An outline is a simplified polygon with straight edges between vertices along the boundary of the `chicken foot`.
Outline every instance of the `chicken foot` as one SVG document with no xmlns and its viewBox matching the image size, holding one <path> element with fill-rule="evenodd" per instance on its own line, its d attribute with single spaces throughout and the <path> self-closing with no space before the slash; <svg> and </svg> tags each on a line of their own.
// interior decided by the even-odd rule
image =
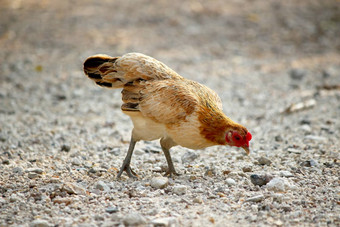
<svg viewBox="0 0 340 227">
<path fill-rule="evenodd" d="M 125 171 L 130 178 L 137 178 L 137 174 L 131 169 L 130 165 L 131 159 L 135 145 L 137 141 L 134 140 L 132 136 L 131 139 L 128 150 L 127 154 L 124 160 L 119 172 L 117 176 L 117 179 L 121 177 L 122 173 Z"/>
</svg>

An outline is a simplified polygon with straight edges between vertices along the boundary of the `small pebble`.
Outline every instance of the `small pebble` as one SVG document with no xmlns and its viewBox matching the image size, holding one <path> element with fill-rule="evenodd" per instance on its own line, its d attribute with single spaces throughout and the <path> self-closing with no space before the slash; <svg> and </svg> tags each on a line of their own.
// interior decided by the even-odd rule
<svg viewBox="0 0 340 227">
<path fill-rule="evenodd" d="M 267 184 L 273 177 L 270 175 L 264 174 L 266 175 L 260 175 L 254 174 L 250 176 L 251 182 L 255 185 L 262 186 Z"/>
<path fill-rule="evenodd" d="M 287 171 L 280 171 L 279 174 L 281 177 L 294 177 L 294 176 L 291 172 Z"/>
<path fill-rule="evenodd" d="M 269 181 L 266 186 L 268 190 L 276 192 L 285 192 L 289 190 L 295 190 L 296 188 L 296 186 L 290 183 L 287 178 L 276 177 Z"/>
<path fill-rule="evenodd" d="M 43 173 L 43 170 L 40 168 L 30 168 L 25 171 L 27 172 L 41 174 Z"/>
<path fill-rule="evenodd" d="M 0 142 L 4 142 L 8 139 L 7 138 L 3 133 L 0 133 Z"/>
<path fill-rule="evenodd" d="M 269 158 L 264 157 L 260 157 L 257 161 L 258 161 L 259 165 L 270 165 L 272 163 L 271 160 L 267 159 Z"/>
<path fill-rule="evenodd" d="M 187 190 L 187 186 L 183 185 L 177 185 L 173 187 L 173 192 L 178 195 L 182 195 L 186 194 Z"/>
<path fill-rule="evenodd" d="M 293 148 L 289 148 L 286 150 L 290 153 L 297 154 L 301 154 L 301 150 L 300 150 Z"/>
<path fill-rule="evenodd" d="M 110 191 L 110 187 L 102 181 L 98 181 L 95 186 L 95 189 L 98 189 L 102 191 L 107 191 L 105 192 Z"/>
<path fill-rule="evenodd" d="M 146 145 L 145 149 L 143 150 L 145 150 L 144 153 L 146 152 L 149 153 L 149 152 L 152 153 L 161 153 L 161 150 L 157 147 L 150 145 Z"/>
<path fill-rule="evenodd" d="M 273 201 L 280 203 L 282 203 L 284 199 L 284 198 L 283 194 L 279 193 L 275 193 L 271 196 L 273 199 Z"/>
<path fill-rule="evenodd" d="M 65 183 L 62 187 L 61 191 L 65 191 L 69 194 L 86 195 L 86 189 L 81 186 L 74 183 Z"/>
<path fill-rule="evenodd" d="M 303 78 L 306 74 L 306 71 L 302 69 L 294 68 L 295 69 L 291 69 L 289 72 L 290 77 L 291 79 L 299 81 L 303 79 Z"/>
<path fill-rule="evenodd" d="M 144 155 L 145 153 L 145 151 L 141 149 L 135 149 L 134 152 L 134 154 L 140 156 L 140 155 Z"/>
<path fill-rule="evenodd" d="M 12 170 L 13 173 L 16 173 L 21 174 L 23 171 L 24 170 L 20 167 L 14 167 Z"/>
<path fill-rule="evenodd" d="M 306 167 L 317 167 L 319 165 L 317 161 L 312 159 L 310 160 L 304 161 L 300 163 L 301 166 Z"/>
<path fill-rule="evenodd" d="M 73 165 L 80 166 L 82 162 L 81 161 L 79 158 L 75 157 L 76 158 L 72 158 L 71 163 Z"/>
<path fill-rule="evenodd" d="M 203 201 L 202 197 L 198 196 L 194 198 L 193 201 L 195 203 L 202 204 L 203 202 Z"/>
<path fill-rule="evenodd" d="M 173 227 L 178 226 L 178 222 L 176 218 L 174 217 L 167 217 L 163 218 L 158 218 L 151 221 L 151 224 L 155 227 Z"/>
<path fill-rule="evenodd" d="M 312 130 L 313 129 L 309 126 L 311 125 L 305 124 L 301 126 L 301 129 L 306 132 L 311 132 Z"/>
<path fill-rule="evenodd" d="M 217 168 L 213 167 L 206 166 L 205 168 L 206 170 L 204 174 L 206 176 L 215 176 L 216 174 L 216 169 Z"/>
<path fill-rule="evenodd" d="M 54 226 L 48 222 L 48 221 L 40 219 L 36 219 L 38 220 L 35 220 L 30 223 L 30 227 L 45 227 Z"/>
<path fill-rule="evenodd" d="M 150 183 L 151 187 L 158 189 L 162 189 L 168 186 L 168 181 L 169 181 L 167 177 L 154 177 L 156 178 L 152 178 Z"/>
<path fill-rule="evenodd" d="M 33 172 L 29 172 L 28 174 L 28 178 L 33 179 L 38 177 L 40 175 L 38 174 Z"/>
<path fill-rule="evenodd" d="M 94 220 L 97 221 L 103 221 L 106 219 L 101 215 L 96 214 L 95 216 L 94 214 Z"/>
<path fill-rule="evenodd" d="M 110 213 L 110 214 L 118 212 L 119 210 L 117 206 L 113 207 L 109 207 L 105 209 L 105 212 Z"/>
<path fill-rule="evenodd" d="M 192 162 L 199 157 L 199 154 L 196 152 L 190 151 L 188 151 L 181 157 L 182 163 L 186 163 L 190 162 L 188 163 Z"/>
<path fill-rule="evenodd" d="M 307 125 L 305 124 L 310 125 L 311 124 L 311 120 L 307 119 L 302 119 L 300 122 L 301 125 Z"/>
<path fill-rule="evenodd" d="M 235 180 L 231 178 L 227 178 L 226 180 L 226 184 L 229 186 L 233 186 L 236 185 L 236 181 Z"/>
<path fill-rule="evenodd" d="M 72 203 L 73 201 L 74 200 L 70 197 L 63 198 L 59 197 L 57 197 L 53 199 L 53 203 L 62 204 L 68 205 Z"/>
<path fill-rule="evenodd" d="M 309 135 L 308 135 L 304 137 L 306 138 L 304 139 L 318 141 L 322 142 L 327 141 L 327 138 L 319 136 Z"/>
<path fill-rule="evenodd" d="M 71 149 L 70 145 L 64 144 L 61 146 L 61 151 L 68 152 L 71 150 Z"/>
<path fill-rule="evenodd" d="M 14 194 L 10 196 L 9 201 L 10 202 L 15 202 L 19 200 L 19 197 L 15 194 Z"/>
<path fill-rule="evenodd" d="M 275 135 L 275 141 L 278 142 L 282 142 L 283 140 L 282 136 L 281 135 L 277 135 L 276 137 Z"/>
<path fill-rule="evenodd" d="M 250 166 L 244 166 L 243 168 L 242 166 L 242 171 L 245 172 L 251 172 L 252 171 L 252 167 Z"/>
<path fill-rule="evenodd" d="M 264 200 L 264 195 L 256 195 L 258 196 L 254 196 L 249 198 L 244 201 L 246 202 L 259 202 L 263 200 Z"/>
<path fill-rule="evenodd" d="M 119 156 L 121 152 L 121 149 L 119 147 L 115 147 L 111 149 L 110 148 L 109 153 L 110 153 L 116 156 Z"/>
<path fill-rule="evenodd" d="M 285 183 L 283 179 L 281 178 L 274 178 L 269 182 L 268 182 L 266 186 L 267 186 L 267 189 L 272 191 L 279 192 L 284 192 L 285 190 Z"/>
<path fill-rule="evenodd" d="M 286 212 L 291 212 L 292 211 L 292 207 L 288 205 L 285 205 L 281 206 L 281 209 Z"/>
<path fill-rule="evenodd" d="M 129 226 L 136 226 L 146 224 L 146 221 L 145 216 L 144 218 L 141 214 L 134 212 L 127 214 L 125 218 L 123 220 L 124 225 Z"/>
</svg>

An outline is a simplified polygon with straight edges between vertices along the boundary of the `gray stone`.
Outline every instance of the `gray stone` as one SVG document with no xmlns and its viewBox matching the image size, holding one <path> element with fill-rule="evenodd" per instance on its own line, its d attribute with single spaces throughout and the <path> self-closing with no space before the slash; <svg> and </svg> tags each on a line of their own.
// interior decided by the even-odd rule
<svg viewBox="0 0 340 227">
<path fill-rule="evenodd" d="M 203 202 L 203 201 L 202 197 L 198 196 L 194 198 L 193 201 L 195 203 L 197 203 L 202 204 Z"/>
<path fill-rule="evenodd" d="M 16 173 L 21 174 L 23 171 L 24 170 L 20 167 L 14 167 L 12 170 L 13 173 Z"/>
<path fill-rule="evenodd" d="M 147 220 L 146 222 L 145 216 L 144 218 L 141 214 L 134 212 L 127 214 L 125 218 L 123 220 L 124 225 L 129 226 L 135 226 L 139 225 L 146 224 Z"/>
<path fill-rule="evenodd" d="M 182 195 L 186 194 L 187 190 L 187 186 L 183 185 L 177 185 L 173 187 L 173 192 L 178 195 Z"/>
<path fill-rule="evenodd" d="M 74 157 L 76 158 L 72 158 L 71 163 L 73 165 L 80 166 L 82 162 L 81 161 L 78 157 Z"/>
<path fill-rule="evenodd" d="M 19 199 L 18 195 L 14 194 L 10 196 L 9 201 L 10 202 L 15 202 L 19 200 L 20 198 Z"/>
<path fill-rule="evenodd" d="M 63 144 L 61 147 L 61 151 L 68 152 L 72 149 L 71 148 L 70 145 L 66 144 Z"/>
<path fill-rule="evenodd" d="M 319 136 L 312 135 L 308 135 L 304 137 L 306 138 L 304 139 L 318 141 L 322 142 L 327 141 L 327 138 Z"/>
<path fill-rule="evenodd" d="M 40 175 L 38 174 L 33 172 L 29 172 L 28 174 L 28 178 L 33 179 L 38 177 Z"/>
<path fill-rule="evenodd" d="M 293 148 L 289 148 L 286 150 L 290 153 L 297 154 L 301 154 L 301 150 L 300 150 Z"/>
<path fill-rule="evenodd" d="M 62 188 L 62 191 L 66 191 L 69 194 L 86 195 L 86 189 L 79 185 L 74 183 L 65 183 Z"/>
<path fill-rule="evenodd" d="M 242 166 L 242 171 L 245 172 L 251 172 L 252 171 L 252 167 L 250 166 L 244 166 L 243 168 Z"/>
<path fill-rule="evenodd" d="M 287 171 L 280 171 L 279 174 L 281 177 L 294 177 L 294 176 L 291 172 Z"/>
<path fill-rule="evenodd" d="M 297 188 L 296 186 L 289 182 L 287 178 L 276 177 L 269 181 L 266 186 L 268 190 L 276 192 L 285 192 L 289 190 L 295 190 Z"/>
<path fill-rule="evenodd" d="M 188 151 L 181 157 L 182 163 L 185 163 L 192 162 L 199 157 L 199 154 L 196 152 Z"/>
<path fill-rule="evenodd" d="M 116 206 L 114 207 L 109 207 L 105 209 L 105 212 L 109 213 L 112 214 L 110 213 L 115 213 L 119 211 L 118 207 Z"/>
<path fill-rule="evenodd" d="M 275 141 L 278 142 L 282 142 L 283 140 L 282 136 L 281 135 L 277 135 L 276 137 L 275 135 Z"/>
<path fill-rule="evenodd" d="M 42 219 L 38 219 L 36 220 L 35 220 L 30 223 L 30 227 L 48 227 L 52 225 L 47 221 Z"/>
<path fill-rule="evenodd" d="M 151 187 L 158 189 L 162 189 L 168 186 L 168 181 L 169 181 L 167 177 L 156 177 L 151 179 L 151 184 L 150 182 Z"/>
<path fill-rule="evenodd" d="M 151 221 L 151 224 L 155 227 L 173 227 L 178 226 L 178 222 L 176 218 L 172 217 L 167 217 L 163 218 L 158 218 Z"/>
<path fill-rule="evenodd" d="M 226 184 L 229 186 L 233 186 L 236 185 L 236 181 L 235 180 L 231 178 L 227 178 L 226 180 Z"/>
<path fill-rule="evenodd" d="M 262 175 L 254 174 L 250 176 L 251 182 L 255 185 L 262 186 L 267 184 L 273 177 L 271 175 L 267 174 Z"/>
<path fill-rule="evenodd" d="M 145 151 L 141 149 L 135 149 L 134 152 L 134 154 L 139 156 L 140 155 L 146 154 L 145 153 Z"/>
<path fill-rule="evenodd" d="M 264 157 L 260 157 L 258 160 L 258 163 L 261 165 L 270 165 L 272 163 L 271 160 L 267 159 L 269 158 Z"/>
<path fill-rule="evenodd" d="M 110 151 L 109 149 L 109 153 L 111 153 L 116 156 L 119 156 L 121 152 L 121 149 L 119 147 L 116 147 L 112 148 Z"/>
<path fill-rule="evenodd" d="M 301 126 L 301 129 L 306 132 L 311 132 L 312 130 L 311 126 L 307 124 L 305 124 Z"/>
<path fill-rule="evenodd" d="M 95 186 L 95 189 L 98 189 L 102 191 L 107 191 L 105 192 L 110 191 L 110 187 L 102 181 L 98 181 Z"/>
<path fill-rule="evenodd" d="M 302 78 L 306 75 L 306 71 L 302 69 L 294 68 L 295 69 L 291 69 L 289 72 L 289 76 L 290 74 L 291 79 L 295 80 L 299 80 L 297 81 L 304 79 Z"/>
<path fill-rule="evenodd" d="M 306 167 L 317 167 L 319 165 L 317 161 L 312 159 L 310 160 L 304 161 L 300 163 L 301 166 Z"/>
<path fill-rule="evenodd" d="M 264 195 L 258 195 L 251 197 L 245 200 L 245 202 L 259 202 L 263 200 L 264 200 Z"/>
<path fill-rule="evenodd" d="M 33 173 L 42 174 L 43 172 L 44 171 L 40 168 L 30 168 L 26 170 L 26 172 Z"/>
</svg>

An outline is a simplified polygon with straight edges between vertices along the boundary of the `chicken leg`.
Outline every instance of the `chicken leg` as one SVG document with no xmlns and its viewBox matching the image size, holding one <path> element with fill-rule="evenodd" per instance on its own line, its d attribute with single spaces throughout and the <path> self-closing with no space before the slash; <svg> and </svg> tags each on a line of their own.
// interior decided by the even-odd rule
<svg viewBox="0 0 340 227">
<path fill-rule="evenodd" d="M 160 141 L 160 142 L 162 149 L 163 152 L 166 158 L 168 166 L 168 169 L 164 176 L 169 176 L 171 177 L 173 175 L 179 176 L 180 174 L 176 172 L 176 171 L 173 164 L 171 156 L 169 151 L 171 147 L 176 145 L 174 141 L 172 139 L 168 138 L 162 138 Z"/>
<path fill-rule="evenodd" d="M 166 158 L 168 166 L 168 169 L 164 175 L 165 176 L 170 176 L 171 178 L 172 174 L 173 174 L 177 176 L 181 175 L 180 174 L 176 172 L 176 171 L 173 164 L 169 150 L 170 149 L 167 149 L 163 147 L 162 148 L 162 149 Z"/>
<path fill-rule="evenodd" d="M 121 177 L 122 173 L 125 171 L 130 178 L 137 178 L 137 174 L 131 169 L 130 165 L 131 159 L 135 145 L 137 141 L 135 140 L 134 139 L 132 135 L 130 142 L 127 154 L 124 160 L 119 172 L 117 176 L 117 179 Z"/>
</svg>

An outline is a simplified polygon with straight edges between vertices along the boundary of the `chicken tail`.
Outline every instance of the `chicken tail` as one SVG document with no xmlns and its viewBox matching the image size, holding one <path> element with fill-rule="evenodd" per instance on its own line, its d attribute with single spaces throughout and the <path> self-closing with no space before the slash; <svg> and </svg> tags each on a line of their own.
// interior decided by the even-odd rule
<svg viewBox="0 0 340 227">
<path fill-rule="evenodd" d="M 120 57 L 113 57 L 106 55 L 95 55 L 86 59 L 84 63 L 84 73 L 99 86 L 111 88 L 118 88 L 124 86 L 124 83 L 120 77 L 118 72 L 115 66 L 115 62 Z"/>
<path fill-rule="evenodd" d="M 91 80 L 95 81 L 97 85 L 104 87 L 111 88 L 121 88 L 128 83 L 135 81 L 144 80 L 154 80 L 175 79 L 182 78 L 178 74 L 168 67 L 162 63 L 148 56 L 142 54 L 136 53 L 131 53 L 118 57 L 113 57 L 106 55 L 101 54 L 92 56 L 86 59 L 84 63 L 84 72 Z"/>
</svg>

